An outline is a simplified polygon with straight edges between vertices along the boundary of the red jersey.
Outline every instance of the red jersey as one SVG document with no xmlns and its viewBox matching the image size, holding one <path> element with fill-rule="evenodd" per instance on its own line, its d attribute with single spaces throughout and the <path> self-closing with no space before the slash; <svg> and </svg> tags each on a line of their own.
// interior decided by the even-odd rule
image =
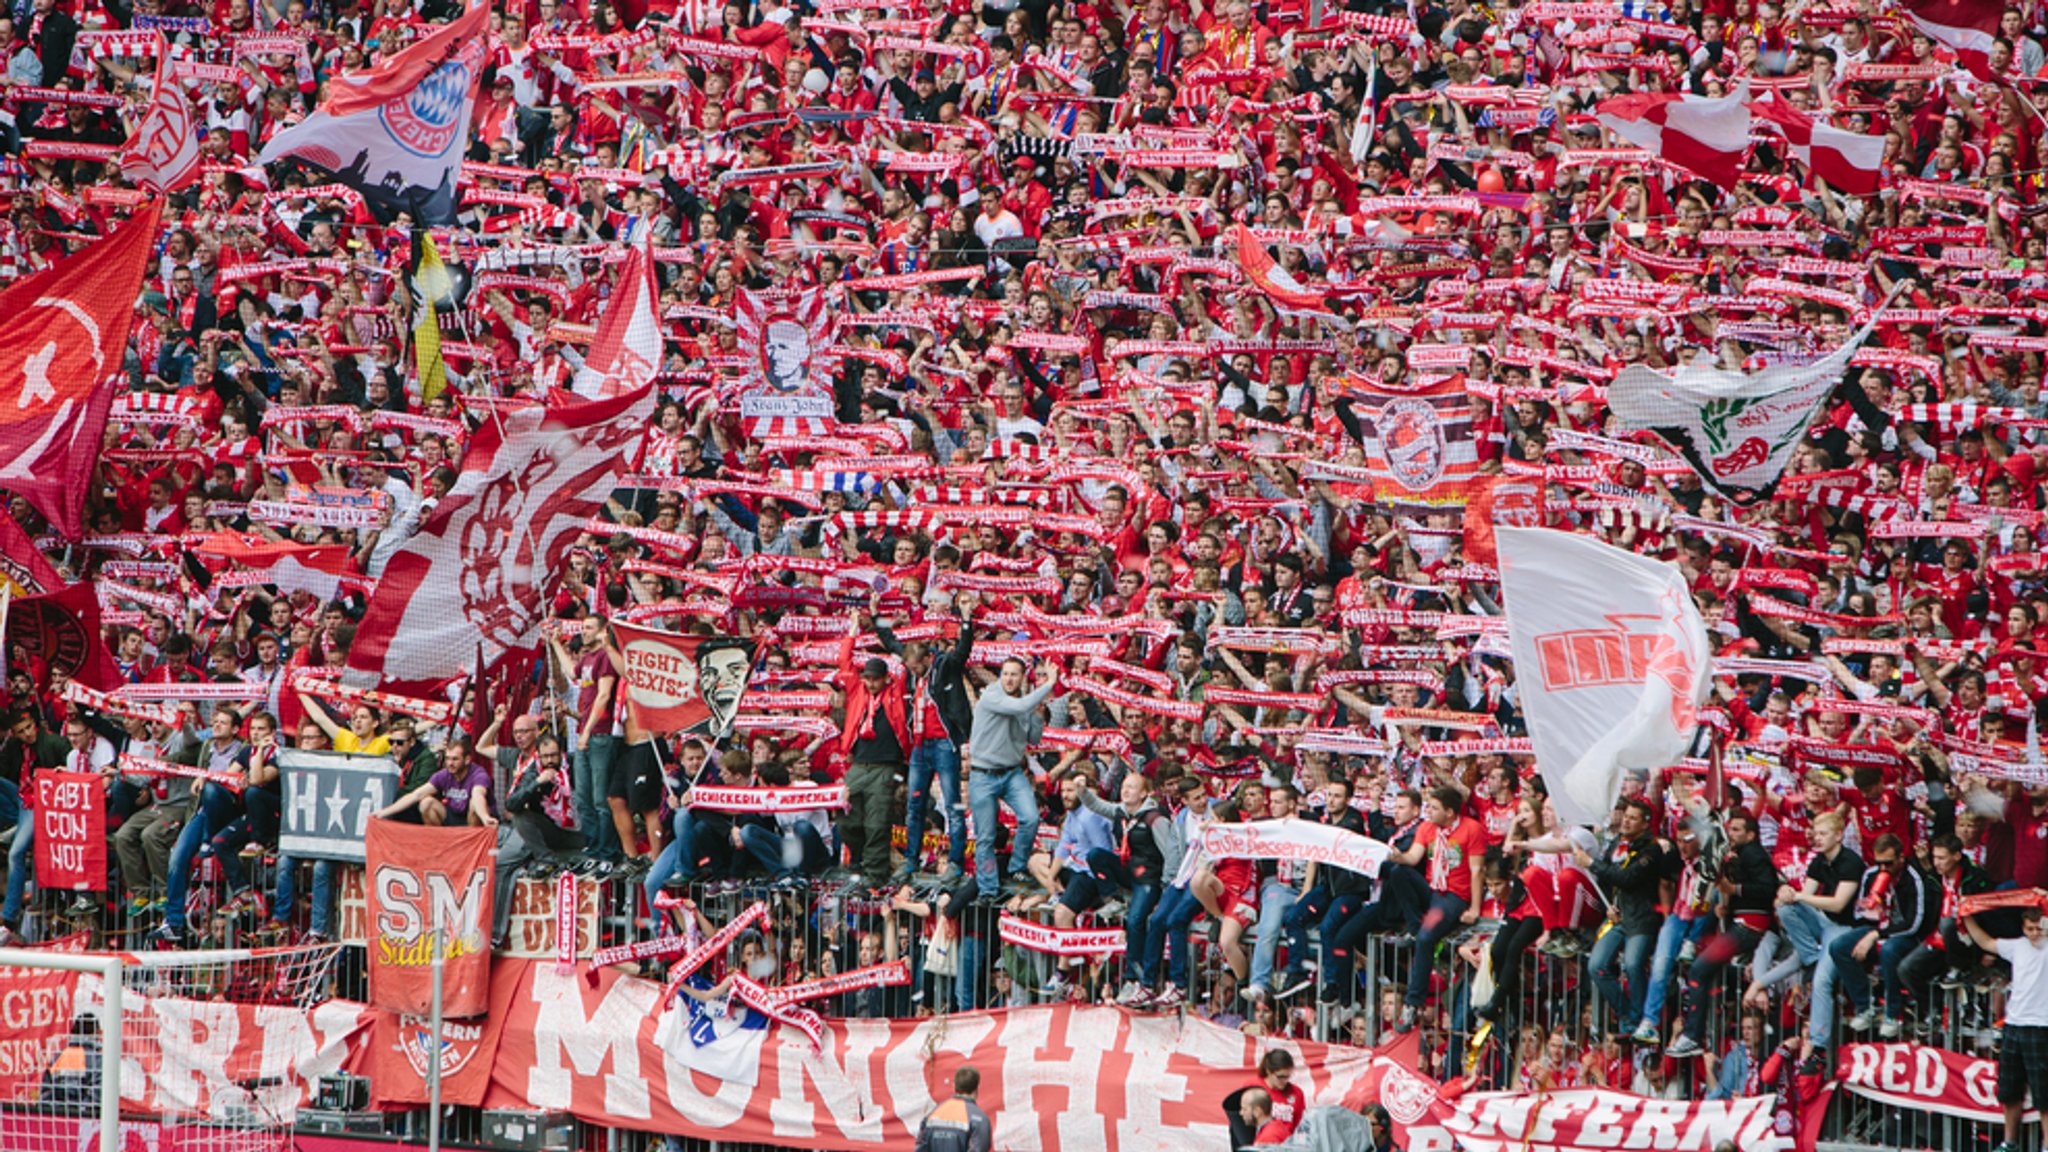
<svg viewBox="0 0 2048 1152">
<path fill-rule="evenodd" d="M 1487 846 L 1486 833 L 1477 821 L 1461 816 L 1450 827 L 1436 826 L 1428 847 L 1429 863 L 1428 881 L 1434 891 L 1461 899 L 1469 905 L 1474 896 L 1471 863 L 1483 855 Z"/>
</svg>

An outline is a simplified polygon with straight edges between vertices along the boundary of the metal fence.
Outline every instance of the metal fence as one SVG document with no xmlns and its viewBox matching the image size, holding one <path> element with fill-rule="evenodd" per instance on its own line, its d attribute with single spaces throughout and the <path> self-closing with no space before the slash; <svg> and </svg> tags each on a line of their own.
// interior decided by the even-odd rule
<svg viewBox="0 0 2048 1152">
<path fill-rule="evenodd" d="M 990 908 L 977 946 L 964 950 L 958 977 L 925 972 L 927 917 L 848 886 L 817 883 L 799 888 L 727 883 L 695 885 L 683 890 L 714 924 L 725 922 L 756 900 L 767 903 L 779 970 L 793 980 L 901 957 L 911 964 L 912 984 L 863 1001 L 819 1004 L 827 1014 L 909 1017 L 950 1010 L 1035 1004 L 1076 995 L 1099 1000 L 1114 995 L 1123 977 L 1121 956 L 1088 964 L 1066 990 L 1047 989 L 1054 958 L 999 942 Z M 1461 944 L 1494 928 L 1485 922 L 1446 941 L 1433 959 L 1432 1006 L 1418 1021 L 1424 1064 L 1440 1078 L 1469 1075 L 1491 1088 L 1515 1089 L 1530 1055 L 1528 1036 L 1564 1029 L 1576 1052 L 1598 1041 L 1605 1022 L 1583 957 L 1525 953 L 1517 999 L 1490 1030 L 1472 1009 L 1473 971 L 1459 955 Z M 1342 1001 L 1325 981 L 1278 1008 L 1273 1030 L 1294 1038 L 1373 1044 L 1389 1041 L 1416 949 L 1407 937 L 1380 937 L 1356 957 L 1356 1004 Z M 2003 1136 L 1997 1126 L 1876 1104 L 1839 1092 L 1822 1131 L 1825 1141 L 1843 1146 L 1987 1151 Z M 29 900 L 25 927 L 36 939 L 83 934 L 86 947 L 140 951 L 161 914 L 52 891 Z M 1977 977 L 1956 987 L 1938 986 L 1919 1041 L 1971 1054 L 1992 1054 L 2006 990 L 1998 979 Z M 202 860 L 187 906 L 189 922 L 206 947 L 257 947 L 282 942 L 259 928 L 267 903 L 231 918 L 214 915 L 227 899 L 216 862 Z M 1233 1025 L 1254 1013 L 1251 1003 L 1240 998 L 1213 929 L 1199 919 L 1192 937 L 1187 1008 Z M 661 932 L 635 881 L 596 881 L 596 947 L 640 941 Z M 1694 1038 L 1718 1057 L 1736 1030 L 1747 964 L 1732 968 L 1712 990 L 1707 1035 Z M 579 1125 L 575 1145 L 584 1152 L 632 1152 L 664 1145 L 654 1136 Z M 366 999 L 367 979 L 360 948 L 346 948 L 335 969 L 331 996 Z M 452 1145 L 478 1145 L 486 1134 L 481 1110 L 453 1107 L 444 1113 L 443 1136 Z M 1664 1062 L 1695 1098 L 1705 1092 L 1704 1060 Z M 252 883 L 266 898 L 276 885 L 275 858 L 245 860 Z M 387 1133 L 400 1138 L 424 1137 L 424 1111 L 388 1118 Z M 301 876 L 294 928 L 307 926 L 309 877 Z M 928 881 L 909 890 L 911 901 L 928 905 L 938 897 L 938 884 Z M 1773 1011 L 1763 1052 L 1783 1040 Z M 711 1143 L 683 1140 L 681 1152 L 713 1152 Z M 1679 1003 L 1674 987 L 1663 1018 L 1672 1020 Z M 1023 914 L 1050 923 L 1049 905 Z M 721 1142 L 718 1152 L 749 1152 L 741 1146 Z M 2025 1138 L 2033 1148 L 2038 1128 L 2029 1124 Z M 1839 1034 L 1833 1045 L 1861 1038 Z"/>
</svg>

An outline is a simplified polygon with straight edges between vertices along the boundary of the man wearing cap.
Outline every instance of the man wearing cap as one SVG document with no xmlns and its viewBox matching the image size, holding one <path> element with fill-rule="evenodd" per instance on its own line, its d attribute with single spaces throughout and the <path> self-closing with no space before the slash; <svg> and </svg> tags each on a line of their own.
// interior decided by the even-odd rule
<svg viewBox="0 0 2048 1152">
<path fill-rule="evenodd" d="M 880 889 L 889 882 L 894 790 L 913 745 L 906 709 L 904 674 L 879 657 L 870 657 L 857 666 L 854 659 L 855 641 L 872 623 L 858 607 L 853 612 L 853 627 L 840 649 L 838 685 L 845 696 L 840 748 L 850 761 L 844 782 L 849 806 L 841 827 L 849 866 L 858 870 L 868 888 Z"/>
</svg>

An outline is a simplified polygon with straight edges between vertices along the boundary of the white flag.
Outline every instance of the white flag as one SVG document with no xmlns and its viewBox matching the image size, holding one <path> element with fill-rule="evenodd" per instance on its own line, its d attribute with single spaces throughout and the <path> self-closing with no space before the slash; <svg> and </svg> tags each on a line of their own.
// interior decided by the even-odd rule
<svg viewBox="0 0 2048 1152">
<path fill-rule="evenodd" d="M 1872 330 L 1868 325 L 1832 353 L 1805 365 L 1777 365 L 1755 373 L 1731 372 L 1695 365 L 1682 366 L 1670 376 L 1639 365 L 1622 370 L 1609 388 L 1610 408 L 1630 430 L 1652 430 L 1681 454 L 1709 487 L 1744 504 L 1767 497 L 1785 471 L 1792 453 L 1845 373 L 1852 355 Z"/>
<path fill-rule="evenodd" d="M 149 191 L 168 193 L 179 191 L 198 180 L 201 174 L 200 128 L 173 64 L 160 61 L 147 113 L 118 155 L 123 176 Z"/>
<path fill-rule="evenodd" d="M 1569 825 L 1604 822 L 1618 795 L 1625 770 L 1655 770 L 1677 762 L 1689 749 L 1711 681 L 1710 651 L 1704 624 L 1678 568 L 1579 535 L 1549 529 L 1497 526 L 1496 538 L 1518 689 L 1541 771 L 1561 820 Z"/>
<path fill-rule="evenodd" d="M 584 362 L 574 379 L 573 391 L 590 398 L 604 398 L 636 392 L 652 384 L 661 366 L 663 347 L 658 311 L 658 295 L 653 276 L 653 262 L 645 244 L 631 249 Z"/>
</svg>

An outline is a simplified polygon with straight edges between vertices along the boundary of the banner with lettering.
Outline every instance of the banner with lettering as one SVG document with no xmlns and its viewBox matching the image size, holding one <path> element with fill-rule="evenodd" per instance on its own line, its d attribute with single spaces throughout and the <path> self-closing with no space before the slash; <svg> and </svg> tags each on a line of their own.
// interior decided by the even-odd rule
<svg viewBox="0 0 2048 1152">
<path fill-rule="evenodd" d="M 79 973 L 0 966 L 0 1100 L 14 1101 L 32 1098 L 44 1070 L 65 1045 L 70 1034 Z"/>
<path fill-rule="evenodd" d="M 661 734 L 689 734 L 721 740 L 731 732 L 753 669 L 754 645 L 751 640 L 678 634 L 615 620 L 614 626 L 623 657 L 620 673 L 626 700 L 639 727 Z"/>
<path fill-rule="evenodd" d="M 1906 1043 L 1850 1043 L 1841 1048 L 1836 1071 L 1837 1086 L 1886 1106 L 1933 1112 L 1988 1124 L 2001 1121 L 2003 1113 L 1996 1097 L 1997 1061 L 1992 1057 L 1974 1057 L 1929 1046 Z M 2024 1123 L 2033 1124 L 2038 1118 L 2038 1102 L 2025 1113 Z"/>
<path fill-rule="evenodd" d="M 522 984 L 502 1014 L 490 1103 L 570 1112 L 587 1121 L 619 1129 L 668 1132 L 704 1140 L 792 1149 L 909 1148 L 924 1117 L 949 1094 L 952 1071 L 965 1063 L 981 1071 L 980 1099 L 995 1121 L 994 1146 L 1012 1152 L 1088 1149 L 1094 1152 L 1147 1152 L 1227 1146 L 1222 1098 L 1248 1082 L 1265 1047 L 1286 1047 L 1295 1057 L 1296 1079 L 1311 1106 L 1338 1103 L 1372 1059 L 1365 1048 L 1254 1038 L 1195 1017 L 1137 1015 L 1112 1006 L 1061 1005 L 963 1013 L 928 1019 L 828 1019 L 818 1045 L 796 1027 L 702 1027 L 703 1038 L 680 1057 L 656 1042 L 662 986 L 609 969 L 560 974 L 550 962 L 500 960 L 495 980 L 510 979 L 510 963 L 523 965 Z M 736 1075 L 724 1047 L 746 1068 Z"/>
<path fill-rule="evenodd" d="M 46 890 L 99 891 L 107 886 L 107 838 L 103 781 L 98 774 L 44 771 L 35 774 L 35 861 L 38 887 Z"/>
<path fill-rule="evenodd" d="M 497 842 L 496 828 L 437 828 L 374 818 L 367 834 L 369 1001 L 373 1007 L 425 1017 L 431 1010 L 430 972 L 436 931 L 441 934 L 444 963 L 444 1017 L 463 1018 L 483 1015 L 489 1008 L 491 922 L 494 885 L 492 858 Z"/>
<path fill-rule="evenodd" d="M 365 861 L 365 847 L 372 814 L 396 800 L 400 776 L 396 763 L 387 757 L 281 749 L 276 754 L 283 779 L 284 808 L 280 841 L 281 851 L 295 858 L 329 860 L 360 864 Z"/>
<path fill-rule="evenodd" d="M 1342 1102 L 1355 1110 L 1376 1102 L 1388 1110 L 1397 1146 L 1416 1152 L 1518 1152 L 1537 1148 L 1549 1152 L 1620 1152 L 1631 1149 L 1658 1149 L 1664 1152 L 1709 1152 L 1726 1141 L 1744 1152 L 1788 1152 L 1796 1145 L 1792 1134 L 1777 1132 L 1775 1096 L 1741 1097 L 1727 1101 L 1660 1100 L 1616 1090 L 1589 1088 L 1544 1092 L 1458 1092 L 1403 1063 L 1399 1046 L 1371 1054 L 1369 1067 Z"/>
</svg>

